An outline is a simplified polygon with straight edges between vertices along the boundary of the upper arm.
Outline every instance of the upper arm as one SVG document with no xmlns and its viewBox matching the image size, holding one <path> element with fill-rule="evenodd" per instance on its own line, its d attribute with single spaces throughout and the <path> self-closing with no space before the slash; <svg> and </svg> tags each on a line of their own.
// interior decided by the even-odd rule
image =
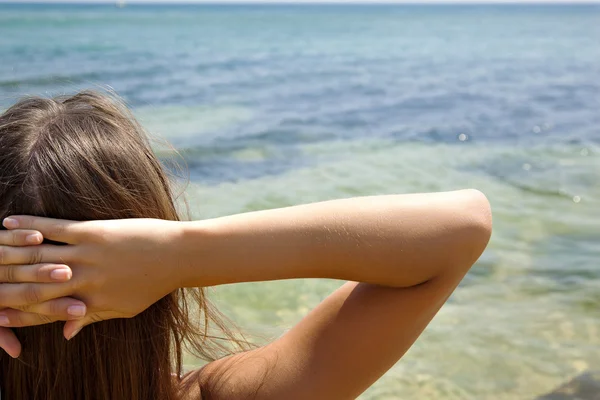
<svg viewBox="0 0 600 400">
<path fill-rule="evenodd" d="M 331 295 L 297 325 L 282 337 L 265 347 L 211 363 L 201 371 L 202 391 L 211 395 L 202 399 L 299 399 L 354 399 L 394 365 L 411 346 L 445 301 L 459 281 L 459 277 L 436 279 L 411 288 L 391 288 L 367 284 L 347 283 Z"/>
<path fill-rule="evenodd" d="M 199 372 L 198 378 L 203 390 L 203 399 L 347 399 L 355 398 L 372 384 L 401 358 L 422 332 L 484 249 L 489 237 L 489 229 L 484 226 L 474 226 L 464 238 L 471 245 L 461 247 L 462 257 L 452 256 L 452 262 L 433 277 L 409 287 L 388 287 L 363 283 L 348 282 L 332 294 L 281 338 L 262 348 L 216 361 L 208 365 Z M 417 264 L 405 268 L 419 268 Z M 478 219 L 474 224 L 482 224 Z"/>
</svg>

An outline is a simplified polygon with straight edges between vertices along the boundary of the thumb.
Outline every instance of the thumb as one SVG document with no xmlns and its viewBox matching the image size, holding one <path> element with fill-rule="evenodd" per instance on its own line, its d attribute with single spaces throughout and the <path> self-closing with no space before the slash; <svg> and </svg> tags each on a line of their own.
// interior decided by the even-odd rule
<svg viewBox="0 0 600 400">
<path fill-rule="evenodd" d="M 85 319 L 81 319 L 79 320 L 71 320 L 66 322 L 63 329 L 63 335 L 67 340 L 71 340 L 76 335 L 80 332 L 83 327 L 89 324 L 85 322 Z"/>
<path fill-rule="evenodd" d="M 97 312 L 88 314 L 84 317 L 80 319 L 76 319 L 67 321 L 64 326 L 63 331 L 63 335 L 65 339 L 70 340 L 74 337 L 86 326 L 94 323 L 116 318 L 124 318 L 117 313 L 106 311 L 99 311 Z"/>
<path fill-rule="evenodd" d="M 85 326 L 89 325 L 95 321 L 90 318 L 90 316 L 85 316 L 87 317 L 81 319 L 75 320 L 70 320 L 65 323 L 63 330 L 63 335 L 65 339 L 70 340 L 74 338 Z"/>
</svg>

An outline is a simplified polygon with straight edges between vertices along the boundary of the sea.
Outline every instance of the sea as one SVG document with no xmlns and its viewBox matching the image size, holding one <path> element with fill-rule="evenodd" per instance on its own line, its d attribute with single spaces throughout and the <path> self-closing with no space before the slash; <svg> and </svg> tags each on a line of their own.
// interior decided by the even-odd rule
<svg viewBox="0 0 600 400">
<path fill-rule="evenodd" d="M 8 107 L 24 94 L 51 95 L 87 88 L 112 88 L 126 100 L 145 127 L 158 140 L 157 153 L 165 159 L 172 157 L 164 141 L 179 151 L 187 184 L 185 191 L 194 220 L 238 213 L 355 196 L 477 188 L 486 194 L 493 206 L 494 230 L 490 246 L 434 320 L 404 358 L 359 398 L 363 400 L 406 399 L 533 399 L 583 371 L 600 368 L 600 5 L 241 5 L 49 5 L 45 4 L 0 4 L 0 110 Z M 251 336 L 267 340 L 281 335 L 342 283 L 328 280 L 294 280 L 225 286 L 210 292 L 218 306 Z"/>
</svg>

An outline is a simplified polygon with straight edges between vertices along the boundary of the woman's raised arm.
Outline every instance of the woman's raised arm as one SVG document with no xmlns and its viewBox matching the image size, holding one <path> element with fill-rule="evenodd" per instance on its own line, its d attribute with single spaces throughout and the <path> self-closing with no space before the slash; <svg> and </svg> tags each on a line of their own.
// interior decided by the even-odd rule
<svg viewBox="0 0 600 400">
<path fill-rule="evenodd" d="M 324 202 L 207 220 L 181 223 L 155 220 L 125 220 L 78 222 L 19 216 L 5 220 L 4 224 L 12 232 L 0 232 L 0 244 L 12 245 L 21 229 L 38 231 L 47 239 L 70 244 L 66 246 L 43 245 L 24 247 L 0 246 L 0 270 L 10 264 L 12 282 L 30 282 L 26 284 L 14 283 L 0 286 L 0 307 L 18 308 L 25 306 L 29 314 L 10 309 L 0 312 L 9 319 L 8 327 L 39 323 L 35 315 L 54 299 L 70 296 L 85 302 L 88 313 L 84 318 L 68 321 L 64 336 L 70 337 L 83 326 L 98 320 L 136 315 L 161 297 L 178 287 L 219 285 L 228 283 L 297 278 L 334 278 L 366 283 L 372 285 L 341 289 L 347 298 L 359 298 L 380 286 L 411 291 L 428 282 L 427 288 L 439 285 L 439 276 L 447 276 L 448 286 L 436 292 L 446 294 L 438 299 L 437 308 L 485 248 L 491 231 L 491 216 L 488 202 L 480 192 L 472 190 L 441 193 L 365 197 Z M 74 273 L 72 279 L 61 283 L 40 283 L 32 277 L 30 264 L 57 263 L 68 265 Z"/>
<path fill-rule="evenodd" d="M 216 361 L 184 378 L 183 387 L 188 393 L 201 392 L 204 399 L 320 399 L 339 400 L 354 399 L 378 379 L 409 349 L 485 248 L 491 234 L 491 216 L 488 201 L 476 190 L 427 195 L 390 196 L 329 202 L 273 212 L 244 215 L 220 221 L 207 229 L 215 233 L 214 244 L 208 241 L 206 259 L 225 269 L 214 276 L 215 282 L 230 281 L 232 271 L 238 271 L 238 280 L 255 280 L 261 277 L 277 277 L 279 267 L 288 267 L 285 275 L 333 277 L 362 282 L 349 282 L 331 295 L 281 338 L 259 349 Z M 238 247 L 244 250 L 230 255 Z M 246 259 L 239 269 L 234 266 Z"/>
</svg>

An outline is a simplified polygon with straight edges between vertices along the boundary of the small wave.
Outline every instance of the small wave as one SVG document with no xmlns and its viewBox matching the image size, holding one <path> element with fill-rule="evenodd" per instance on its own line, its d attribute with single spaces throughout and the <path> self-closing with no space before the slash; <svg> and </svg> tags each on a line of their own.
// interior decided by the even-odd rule
<svg viewBox="0 0 600 400">
<path fill-rule="evenodd" d="M 92 72 L 76 75 L 52 75 L 42 76 L 20 79 L 0 81 L 0 88 L 7 88 L 11 89 L 20 88 L 23 86 L 36 86 L 59 85 L 77 84 L 95 80 L 99 80 L 104 78 L 103 73 Z"/>
<path fill-rule="evenodd" d="M 566 147 L 556 148 L 542 148 L 528 151 L 524 154 L 504 154 L 491 160 L 471 166 L 500 182 L 525 192 L 539 196 L 551 197 L 568 199 L 577 202 L 588 194 L 593 197 L 593 193 L 595 189 L 598 176 L 596 172 L 594 160 L 585 158 L 582 154 L 589 154 L 589 149 L 582 153 L 577 144 Z"/>
<path fill-rule="evenodd" d="M 167 71 L 166 67 L 159 65 L 139 66 L 130 65 L 121 69 L 114 69 L 98 70 L 67 75 L 54 74 L 39 76 L 34 76 L 18 79 L 0 80 L 0 89 L 20 89 L 24 87 L 39 86 L 93 84 L 97 82 L 103 84 L 111 83 L 118 80 L 124 80 L 143 77 L 148 78 L 158 75 Z"/>
<path fill-rule="evenodd" d="M 525 192 L 542 196 L 558 197 L 571 199 L 575 196 L 566 192 L 560 189 L 548 189 L 541 187 L 527 184 L 514 180 L 507 176 L 503 176 L 502 174 L 488 171 L 488 175 L 495 178 L 499 181 L 521 190 Z"/>
</svg>

